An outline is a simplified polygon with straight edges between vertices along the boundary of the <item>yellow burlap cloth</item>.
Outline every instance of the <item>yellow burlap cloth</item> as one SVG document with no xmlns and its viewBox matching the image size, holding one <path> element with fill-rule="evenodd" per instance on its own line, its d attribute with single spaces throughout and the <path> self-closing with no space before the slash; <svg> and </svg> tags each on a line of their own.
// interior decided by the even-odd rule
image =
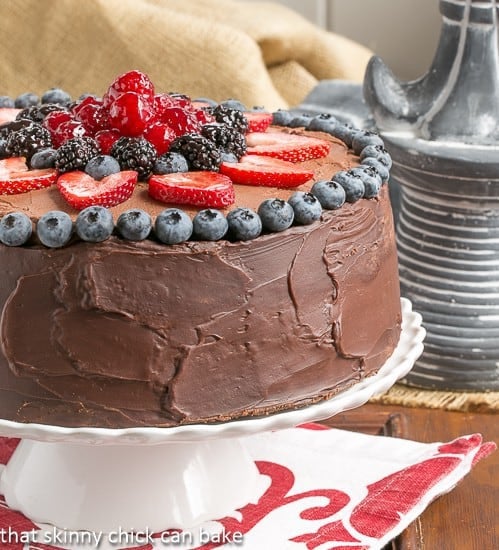
<svg viewBox="0 0 499 550">
<path fill-rule="evenodd" d="M 116 75 L 134 68 L 147 72 L 160 91 L 184 92 L 192 97 L 205 96 L 218 100 L 236 97 L 249 106 L 261 105 L 271 109 L 297 105 L 319 80 L 335 78 L 360 81 L 371 53 L 363 47 L 342 37 L 322 30 L 291 10 L 270 2 L 247 2 L 228 0 L 0 0 L 2 14 L 0 18 L 0 95 L 14 96 L 27 91 L 41 93 L 51 87 L 61 87 L 75 97 L 87 92 L 101 94 Z"/>
</svg>

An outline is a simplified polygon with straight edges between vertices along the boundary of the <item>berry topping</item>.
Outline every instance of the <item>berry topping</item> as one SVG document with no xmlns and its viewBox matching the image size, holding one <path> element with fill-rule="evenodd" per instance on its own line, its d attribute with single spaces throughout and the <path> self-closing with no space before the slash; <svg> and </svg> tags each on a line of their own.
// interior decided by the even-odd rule
<svg viewBox="0 0 499 550">
<path fill-rule="evenodd" d="M 328 133 L 332 133 L 335 127 L 339 124 L 337 119 L 333 115 L 326 113 L 322 113 L 312 118 L 308 124 L 307 129 L 311 131 L 319 131 Z"/>
<path fill-rule="evenodd" d="M 219 210 L 209 209 L 205 209 L 198 212 L 193 219 L 193 234 L 199 239 L 204 240 L 215 241 L 221 239 L 227 233 L 228 227 L 228 223 L 226 218 Z"/>
<path fill-rule="evenodd" d="M 154 86 L 153 84 L 147 75 L 137 70 L 132 70 L 118 76 L 109 87 L 103 98 L 104 105 L 108 106 L 120 95 L 127 92 L 133 92 L 151 101 L 154 99 Z"/>
<path fill-rule="evenodd" d="M 55 169 L 29 170 L 24 157 L 12 157 L 0 161 L 0 194 L 16 194 L 23 193 L 48 187 L 56 181 L 57 177 L 57 173 Z"/>
<path fill-rule="evenodd" d="M 73 230 L 73 224 L 71 218 L 67 213 L 60 211 L 49 211 L 40 217 L 37 223 L 36 230 L 39 240 L 46 246 L 52 248 L 59 248 L 67 244 L 71 238 Z"/>
<path fill-rule="evenodd" d="M 0 221 L 0 242 L 8 246 L 21 246 L 27 242 L 32 233 L 32 223 L 29 217 L 22 212 L 13 212 L 2 217 Z"/>
<path fill-rule="evenodd" d="M 355 154 L 359 155 L 363 149 L 369 145 L 379 146 L 383 147 L 384 143 L 381 137 L 377 134 L 373 132 L 369 131 L 359 131 L 352 137 L 352 148 Z"/>
<path fill-rule="evenodd" d="M 228 206 L 234 203 L 235 197 L 232 181 L 227 177 L 216 172 L 200 171 L 168 174 L 162 175 L 153 175 L 149 180 L 149 195 L 155 199 L 165 203 L 186 204 L 195 206 L 214 207 L 216 208 Z"/>
<path fill-rule="evenodd" d="M 24 109 L 28 107 L 37 105 L 39 102 L 39 96 L 31 92 L 27 92 L 20 95 L 15 98 L 15 107 L 19 109 Z"/>
<path fill-rule="evenodd" d="M 349 124 L 337 124 L 328 132 L 333 136 L 337 138 L 343 142 L 347 147 L 351 147 L 353 138 L 359 130 L 355 128 Z"/>
<path fill-rule="evenodd" d="M 246 155 L 240 159 L 239 163 L 222 163 L 220 167 L 220 172 L 228 176 L 234 183 L 246 185 L 267 186 L 282 188 L 290 188 L 299 186 L 309 180 L 313 177 L 313 172 L 308 170 L 303 169 L 290 162 L 263 156 L 253 155 Z"/>
<path fill-rule="evenodd" d="M 148 126 L 144 133 L 144 137 L 154 146 L 158 155 L 161 155 L 168 151 L 171 144 L 176 138 L 177 136 L 173 129 L 167 124 L 163 122 L 154 122 Z"/>
<path fill-rule="evenodd" d="M 226 108 L 244 112 L 245 111 L 247 110 L 246 106 L 240 101 L 236 99 L 232 98 L 223 101 L 219 104 Z"/>
<path fill-rule="evenodd" d="M 287 126 L 293 118 L 293 114 L 291 113 L 287 110 L 280 109 L 272 113 L 272 124 L 274 124 L 280 126 Z"/>
<path fill-rule="evenodd" d="M 105 177 L 99 181 L 82 171 L 72 171 L 59 176 L 57 183 L 58 189 L 66 201 L 75 209 L 81 210 L 89 206 L 96 205 L 107 207 L 111 207 L 121 203 L 130 198 L 137 182 L 137 173 L 134 171 L 123 171 Z"/>
<path fill-rule="evenodd" d="M 222 104 L 220 104 L 211 111 L 217 123 L 218 122 L 224 124 L 236 129 L 242 133 L 246 133 L 248 129 L 248 122 L 243 112 L 237 109 L 233 109 L 226 107 Z"/>
<path fill-rule="evenodd" d="M 81 138 L 87 136 L 87 131 L 81 122 L 76 120 L 68 120 L 59 124 L 53 132 L 51 132 L 52 138 L 53 143 L 55 147 L 59 147 L 64 144 L 69 140 L 76 138 Z"/>
<path fill-rule="evenodd" d="M 52 148 L 46 148 L 38 151 L 32 156 L 29 162 L 30 168 L 36 170 L 50 168 L 54 168 L 55 164 L 56 150 Z"/>
<path fill-rule="evenodd" d="M 99 154 L 99 149 L 95 140 L 89 137 L 80 137 L 78 138 L 72 138 L 64 142 L 57 150 L 55 162 L 55 165 L 58 171 L 62 173 L 78 170 L 83 170 L 91 158 Z"/>
<path fill-rule="evenodd" d="M 103 154 L 110 154 L 112 147 L 117 140 L 121 137 L 118 131 L 114 129 L 107 129 L 99 131 L 95 134 L 94 138 L 100 149 Z"/>
<path fill-rule="evenodd" d="M 362 160 L 361 165 L 368 166 L 372 167 L 379 175 L 383 183 L 384 182 L 388 181 L 389 177 L 389 170 L 386 165 L 376 158 L 372 157 L 366 157 Z"/>
<path fill-rule="evenodd" d="M 12 157 L 24 157 L 29 161 L 33 154 L 40 150 L 52 146 L 52 141 L 49 132 L 41 125 L 36 123 L 32 123 L 9 134 L 6 145 L 6 153 Z"/>
<path fill-rule="evenodd" d="M 122 170 L 135 170 L 138 174 L 139 179 L 144 180 L 148 178 L 152 172 L 157 156 L 156 150 L 152 144 L 143 137 L 134 138 L 126 137 L 122 137 L 114 143 L 111 149 L 111 154 L 119 163 Z"/>
<path fill-rule="evenodd" d="M 92 96 L 87 96 L 75 105 L 73 107 L 71 111 L 76 120 L 80 121 L 90 135 L 95 135 L 96 133 L 109 127 L 109 119 L 107 110 L 103 106 L 102 101 Z"/>
<path fill-rule="evenodd" d="M 265 132 L 271 124 L 273 120 L 273 115 L 270 113 L 262 111 L 251 111 L 243 113 L 248 123 L 248 133 L 253 132 Z"/>
<path fill-rule="evenodd" d="M 288 228 L 292 225 L 294 218 L 294 211 L 291 205 L 287 202 L 281 199 L 265 199 L 260 205 L 258 209 L 258 214 L 260 217 L 264 228 L 269 231 L 278 232 L 282 231 Z"/>
<path fill-rule="evenodd" d="M 365 165 L 367 166 L 360 166 L 352 169 L 350 172 L 352 174 L 359 177 L 362 181 L 364 185 L 364 198 L 373 198 L 378 195 L 382 184 L 382 180 L 380 175 L 375 168 Z"/>
<path fill-rule="evenodd" d="M 361 152 L 359 157 L 362 162 L 365 158 L 371 157 L 376 159 L 386 166 L 389 171 L 392 166 L 392 160 L 390 155 L 386 149 L 382 146 L 378 145 L 367 145 Z"/>
<path fill-rule="evenodd" d="M 312 116 L 309 114 L 300 114 L 302 115 L 297 115 L 292 118 L 289 122 L 287 126 L 293 128 L 303 127 L 304 128 L 308 127 L 308 126 L 312 119 Z"/>
<path fill-rule="evenodd" d="M 194 113 L 185 110 L 179 107 L 172 107 L 164 110 L 159 116 L 160 120 L 166 124 L 172 129 L 176 136 L 181 136 L 185 134 L 199 132 L 202 123 Z"/>
<path fill-rule="evenodd" d="M 165 244 L 178 244 L 187 240 L 191 237 L 193 230 L 193 223 L 189 216 L 181 210 L 176 208 L 170 208 L 165 210 L 164 210 L 157 216 L 154 227 L 155 233 L 158 239 Z"/>
<path fill-rule="evenodd" d="M 221 163 L 221 158 L 219 150 L 216 144 L 210 140 L 198 134 L 185 134 L 174 141 L 170 147 L 170 152 L 176 152 L 181 154 L 187 159 L 190 169 L 195 170 L 217 171 Z"/>
<path fill-rule="evenodd" d="M 102 242 L 110 237 L 113 231 L 114 225 L 112 214 L 107 208 L 100 206 L 89 206 L 80 212 L 76 218 L 75 227 L 76 233 L 83 241 L 90 242 Z"/>
<path fill-rule="evenodd" d="M 97 180 L 102 180 L 103 178 L 112 174 L 120 172 L 120 166 L 118 162 L 114 157 L 107 155 L 97 155 L 89 160 L 85 167 L 85 172 L 93 178 Z"/>
<path fill-rule="evenodd" d="M 52 103 L 50 104 L 68 105 L 71 101 L 71 97 L 68 93 L 63 90 L 59 88 L 52 88 L 44 93 L 41 98 L 41 103 L 45 104 Z"/>
<path fill-rule="evenodd" d="M 322 207 L 318 199 L 311 193 L 300 191 L 296 191 L 288 200 L 288 202 L 292 207 L 294 211 L 294 222 L 301 225 L 308 225 L 320 219 L 322 212 Z"/>
<path fill-rule="evenodd" d="M 125 92 L 112 101 L 109 107 L 109 123 L 111 127 L 117 129 L 122 136 L 136 137 L 143 134 L 154 115 L 152 103 L 142 96 L 134 92 Z"/>
<path fill-rule="evenodd" d="M 364 196 L 365 189 L 363 181 L 359 176 L 348 171 L 339 171 L 332 178 L 332 180 L 340 185 L 344 188 L 346 202 L 352 203 L 355 202 Z"/>
<path fill-rule="evenodd" d="M 4 95 L 0 95 L 0 109 L 13 109 L 15 108 L 15 104 L 13 99 L 9 96 Z"/>
<path fill-rule="evenodd" d="M 227 216 L 229 232 L 232 238 L 244 241 L 253 239 L 259 236 L 262 230 L 262 223 L 258 214 L 251 209 L 243 207 L 239 207 L 231 211 Z"/>
<path fill-rule="evenodd" d="M 244 134 L 240 133 L 238 130 L 226 125 L 218 123 L 213 123 L 204 125 L 201 132 L 203 136 L 209 139 L 224 153 L 233 153 L 239 160 L 246 152 L 246 140 Z"/>
<path fill-rule="evenodd" d="M 256 132 L 247 135 L 247 153 L 272 157 L 291 162 L 299 162 L 326 156 L 329 152 L 331 147 L 330 143 L 326 141 L 311 137 L 303 136 L 281 132 L 268 132 L 264 133 Z"/>
<path fill-rule="evenodd" d="M 140 209 L 130 209 L 120 214 L 116 223 L 116 227 L 120 235 L 127 240 L 136 241 L 140 241 L 146 239 L 150 234 L 152 227 L 152 221 L 150 215 L 146 212 Z"/>
<path fill-rule="evenodd" d="M 333 210 L 340 208 L 345 202 L 346 198 L 345 189 L 337 182 L 330 180 L 321 180 L 314 184 L 311 189 L 311 193 L 317 198 L 324 209 Z"/>
<path fill-rule="evenodd" d="M 189 168 L 187 161 L 185 157 L 179 153 L 168 152 L 160 156 L 156 161 L 153 168 L 153 174 L 168 174 L 182 172 L 187 172 Z"/>
</svg>

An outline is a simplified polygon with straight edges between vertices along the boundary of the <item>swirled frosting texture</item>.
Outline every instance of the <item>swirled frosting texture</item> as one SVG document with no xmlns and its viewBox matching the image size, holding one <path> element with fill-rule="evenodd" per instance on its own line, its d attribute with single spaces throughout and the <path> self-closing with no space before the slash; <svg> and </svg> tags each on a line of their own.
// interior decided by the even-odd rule
<svg viewBox="0 0 499 550">
<path fill-rule="evenodd" d="M 302 406 L 326 398 L 378 370 L 397 344 L 400 330 L 399 284 L 390 206 L 385 185 L 378 199 L 362 200 L 325 214 L 322 221 L 306 227 L 293 227 L 280 234 L 270 234 L 246 243 L 214 242 L 166 246 L 150 241 L 129 244 L 115 237 L 98 245 L 79 242 L 53 251 L 39 246 L 16 248 L 0 247 L 0 256 L 4 268 L 0 283 L 1 330 L 0 379 L 0 414 L 4 418 L 27 422 L 116 427 L 219 421 Z"/>
</svg>

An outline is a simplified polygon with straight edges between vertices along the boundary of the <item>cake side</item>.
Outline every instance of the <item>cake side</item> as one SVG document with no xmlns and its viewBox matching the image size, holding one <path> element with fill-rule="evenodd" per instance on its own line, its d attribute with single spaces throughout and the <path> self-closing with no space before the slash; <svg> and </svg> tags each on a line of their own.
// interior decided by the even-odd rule
<svg viewBox="0 0 499 550">
<path fill-rule="evenodd" d="M 250 242 L 189 243 L 168 247 L 153 242 L 125 243 L 114 237 L 101 244 L 80 243 L 55 251 L 39 247 L 1 248 L 2 264 L 6 266 L 0 287 L 2 310 L 2 354 L 0 361 L 1 415 L 6 419 L 62 425 L 119 427 L 145 425 L 173 426 L 184 423 L 218 421 L 298 407 L 328 397 L 377 371 L 394 349 L 400 332 L 400 309 L 396 258 L 388 194 L 385 186 L 377 200 L 362 200 L 325 215 L 322 221 L 312 226 L 291 228 L 282 233 L 265 235 Z"/>
</svg>

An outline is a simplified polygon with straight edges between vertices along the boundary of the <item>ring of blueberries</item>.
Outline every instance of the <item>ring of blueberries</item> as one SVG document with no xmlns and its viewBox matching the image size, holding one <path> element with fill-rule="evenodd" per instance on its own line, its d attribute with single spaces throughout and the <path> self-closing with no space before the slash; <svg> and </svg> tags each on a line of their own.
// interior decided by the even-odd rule
<svg viewBox="0 0 499 550">
<path fill-rule="evenodd" d="M 307 114 L 295 115 L 288 111 L 280 110 L 273 113 L 273 124 L 291 127 L 303 127 L 308 130 L 325 132 L 341 140 L 359 156 L 360 166 L 347 171 L 339 171 L 329 180 L 316 181 L 309 192 L 295 191 L 287 201 L 277 198 L 264 200 L 256 211 L 243 207 L 236 208 L 225 216 L 221 211 L 211 208 L 200 210 L 192 219 L 180 208 L 166 208 L 153 221 L 148 213 L 139 209 L 131 209 L 120 214 L 115 223 L 109 209 L 101 206 L 89 206 L 79 213 L 74 223 L 66 212 L 58 211 L 47 212 L 37 221 L 34 228 L 31 219 L 22 212 L 14 212 L 4 215 L 0 220 L 0 242 L 7 246 L 15 247 L 25 245 L 36 234 L 40 243 L 49 248 L 59 248 L 67 245 L 76 237 L 82 241 L 95 243 L 102 242 L 114 234 L 128 241 L 140 241 L 151 238 L 168 245 L 178 244 L 191 240 L 217 241 L 224 238 L 235 241 L 244 241 L 254 239 L 263 233 L 284 231 L 293 225 L 306 225 L 314 223 L 321 218 L 323 210 L 336 210 L 346 202 L 353 203 L 362 198 L 370 199 L 377 196 L 382 185 L 388 181 L 392 160 L 381 139 L 377 134 L 341 123 L 332 115 L 324 114 L 313 116 Z M 97 163 L 94 170 L 110 169 Z"/>
</svg>

